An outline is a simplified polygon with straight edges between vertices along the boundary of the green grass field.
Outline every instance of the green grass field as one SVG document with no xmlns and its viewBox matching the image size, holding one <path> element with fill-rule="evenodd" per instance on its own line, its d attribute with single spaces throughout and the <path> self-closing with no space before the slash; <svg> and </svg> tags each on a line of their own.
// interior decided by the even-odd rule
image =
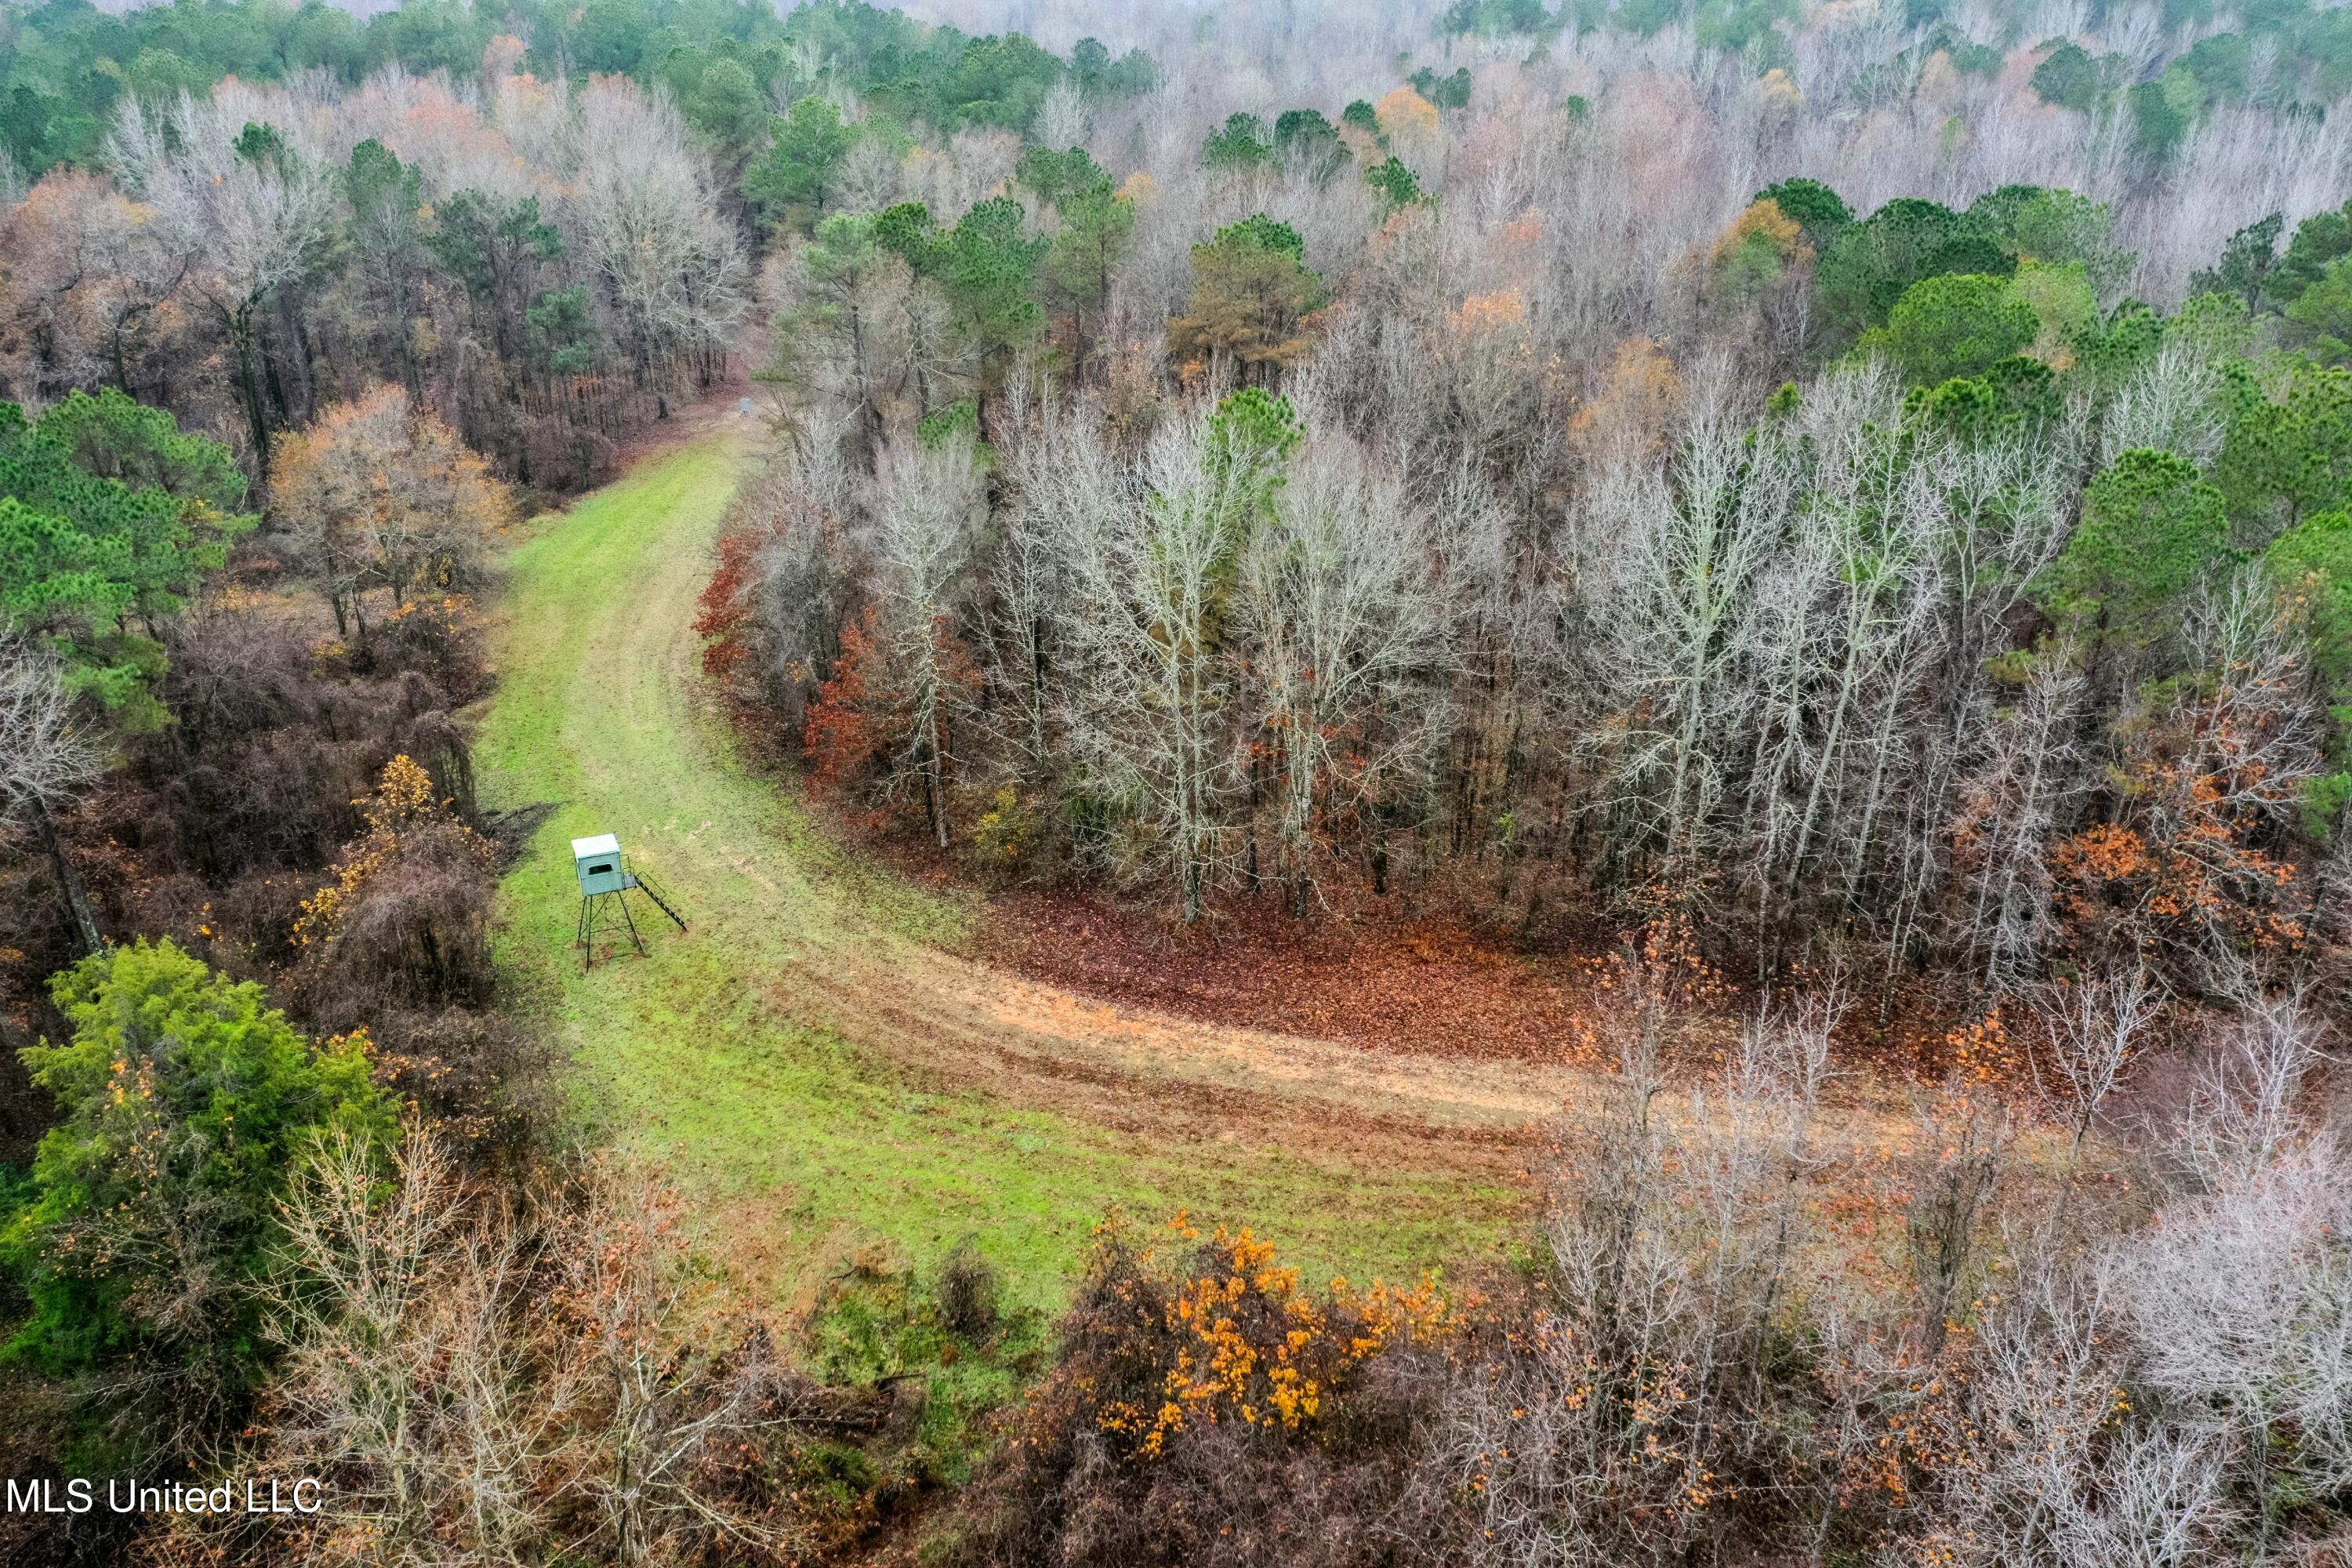
<svg viewBox="0 0 2352 1568">
<path fill-rule="evenodd" d="M 1327 1151 L 1256 1145 L 1202 1125 L 1195 1138 L 1147 1137 L 1081 1121 L 1050 1107 L 1005 1103 L 923 1074 L 919 1041 L 887 1057 L 858 1047 L 807 981 L 832 953 L 926 942 L 953 947 L 977 917 L 968 898 L 937 895 L 853 863 L 779 787 L 741 766 L 696 681 L 694 603 L 710 568 L 709 550 L 753 438 L 728 431 L 653 459 L 539 531 L 513 553 L 499 657 L 501 683 L 478 736 L 478 766 L 488 806 L 554 805 L 503 887 L 500 957 L 519 998 L 571 1058 L 583 1124 L 629 1154 L 658 1162 L 710 1222 L 710 1241 L 746 1275 L 789 1297 L 873 1243 L 917 1267 L 971 1235 L 1020 1300 L 1050 1307 L 1066 1293 L 1095 1225 L 1113 1207 L 1154 1222 L 1176 1209 L 1254 1223 L 1314 1273 L 1404 1276 L 1495 1245 L 1517 1195 L 1456 1172 L 1358 1168 Z M 622 957 L 585 973 L 572 942 L 578 901 L 567 839 L 604 830 L 674 894 L 694 926 L 686 937 L 657 917 L 645 928 L 650 958 Z"/>
</svg>

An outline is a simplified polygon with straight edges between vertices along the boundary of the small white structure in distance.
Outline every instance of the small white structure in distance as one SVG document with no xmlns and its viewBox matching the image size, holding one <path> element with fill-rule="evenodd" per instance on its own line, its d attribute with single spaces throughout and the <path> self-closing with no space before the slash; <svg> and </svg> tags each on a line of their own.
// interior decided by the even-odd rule
<svg viewBox="0 0 2352 1568">
<path fill-rule="evenodd" d="M 626 931 L 631 945 L 642 955 L 646 949 L 626 897 L 633 892 L 641 894 L 675 922 L 682 933 L 688 928 L 685 918 L 659 887 L 625 867 L 616 836 L 610 833 L 571 840 L 577 878 L 583 897 L 574 942 L 583 950 L 583 967 L 593 967 L 599 930 Z M 618 913 L 620 925 L 612 925 L 610 916 Z"/>
</svg>

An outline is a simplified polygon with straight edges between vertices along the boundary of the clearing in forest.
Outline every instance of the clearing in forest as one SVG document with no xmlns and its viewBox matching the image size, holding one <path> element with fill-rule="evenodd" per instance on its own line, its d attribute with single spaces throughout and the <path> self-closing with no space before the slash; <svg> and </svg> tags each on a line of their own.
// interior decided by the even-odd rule
<svg viewBox="0 0 2352 1568">
<path fill-rule="evenodd" d="M 487 805 L 554 807 L 504 883 L 500 958 L 521 997 L 573 1063 L 582 1113 L 626 1153 L 657 1161 L 709 1219 L 731 1263 L 790 1295 L 876 1241 L 919 1264 L 972 1236 L 1024 1300 L 1050 1305 L 1063 1295 L 1095 1224 L 1115 1206 L 1147 1223 L 1176 1211 L 1256 1225 L 1311 1271 L 1402 1277 L 1494 1247 L 1523 1204 L 1531 1130 L 1569 1088 L 1565 1069 L 1368 1051 L 1120 1008 L 963 958 L 978 905 L 863 864 L 823 834 L 786 790 L 744 766 L 699 681 L 694 612 L 724 511 L 759 438 L 740 426 L 694 438 L 540 526 L 512 556 L 496 693 L 479 734 L 478 760 Z M 607 831 L 676 898 L 693 927 L 647 926 L 648 958 L 624 955 L 584 974 L 572 942 L 578 897 L 566 840 Z"/>
</svg>

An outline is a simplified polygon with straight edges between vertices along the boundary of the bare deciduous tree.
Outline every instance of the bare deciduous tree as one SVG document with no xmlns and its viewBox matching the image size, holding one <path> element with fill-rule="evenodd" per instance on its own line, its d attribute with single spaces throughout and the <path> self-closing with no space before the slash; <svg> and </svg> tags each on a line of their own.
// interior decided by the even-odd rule
<svg viewBox="0 0 2352 1568">
<path fill-rule="evenodd" d="M 1149 835 L 1149 854 L 1169 875 L 1183 921 L 1201 919 L 1213 879 L 1238 842 L 1231 804 L 1243 788 L 1242 749 L 1233 708 L 1236 674 L 1224 642 L 1226 585 L 1244 543 L 1249 475 L 1242 464 L 1217 462 L 1205 412 L 1173 424 L 1153 438 L 1135 481 L 1065 496 L 1059 514 L 1069 591 L 1064 638 L 1076 665 L 1064 696 L 1064 721 L 1073 750 L 1093 784 Z M 1112 479 L 1104 467 L 1081 462 L 1075 473 Z"/>
<path fill-rule="evenodd" d="M 413 590 L 461 590 L 479 562 L 487 533 L 505 521 L 512 507 L 508 490 L 451 430 L 395 385 L 386 384 L 349 404 L 331 408 L 315 426 L 281 443 L 278 480 L 270 505 L 277 524 L 332 606 L 339 631 L 366 637 L 365 597 L 373 589 L 388 589 L 396 608 Z"/>
<path fill-rule="evenodd" d="M 743 310 L 745 268 L 734 234 L 718 214 L 706 163 L 691 144 L 684 121 L 665 95 L 649 96 L 625 78 L 601 78 L 579 93 L 570 153 L 573 186 L 566 210 L 625 324 L 634 369 L 667 414 L 670 383 L 681 357 L 722 353 Z"/>
<path fill-rule="evenodd" d="M 2181 1428 L 2233 1451 L 2245 1479 L 2252 1525 L 2249 1562 L 2268 1562 L 2275 1550 L 2278 1498 L 2334 1498 L 2352 1485 L 2352 1182 L 2339 1141 L 2314 1136 L 2259 1166 L 2230 1176 L 2210 1193 L 2182 1197 L 2165 1206 L 2159 1226 L 2116 1250 L 2122 1310 L 2140 1356 L 2142 1373 Z"/>
<path fill-rule="evenodd" d="M 1592 738 L 1613 784 L 1609 809 L 1633 840 L 1648 845 L 1654 874 L 1670 885 L 1697 877 L 1714 849 L 1715 811 L 1727 791 L 1743 700 L 1736 679 L 1757 580 L 1788 523 L 1798 495 L 1796 465 L 1786 443 L 1769 433 L 1751 447 L 1730 407 L 1720 400 L 1702 405 L 1666 469 L 1640 468 L 1603 475 L 1576 531 L 1575 570 L 1588 625 L 1598 638 L 1594 672 L 1610 684 L 1612 718 Z"/>
<path fill-rule="evenodd" d="M 285 417 L 272 418 L 260 350 L 260 317 L 265 306 L 311 267 L 335 215 L 336 189 L 322 159 L 315 113 L 283 102 L 268 103 L 234 83 L 202 99 L 184 93 L 170 110 L 152 113 L 134 100 L 127 103 L 110 141 L 109 162 L 126 189 L 155 210 L 175 252 L 194 258 L 189 284 L 230 342 L 257 466 L 268 474 L 271 432 Z"/>
<path fill-rule="evenodd" d="M 2053 910 L 2046 853 L 2066 800 L 2082 788 L 2074 736 L 2084 682 L 2069 650 L 2062 646 L 2038 655 L 2014 704 L 1990 713 L 1982 759 L 1958 791 L 1954 852 L 1959 865 L 1961 910 L 1953 943 L 1990 991 L 2003 992 L 2024 981 L 2049 942 Z"/>
<path fill-rule="evenodd" d="M 57 833 L 52 816 L 105 771 L 106 754 L 94 734 L 75 717 L 73 701 L 52 661 L 40 650 L 20 638 L 0 639 L 0 823 L 24 821 L 50 862 L 86 952 L 102 952 L 104 944 L 88 894 Z"/>
<path fill-rule="evenodd" d="M 2116 1090 L 2167 1000 L 2161 985 L 2143 965 L 2117 974 L 2094 976 L 2048 986 L 2041 994 L 2040 1014 L 2049 1033 L 2051 1068 L 2067 1104 L 2070 1135 L 2069 1174 L 2078 1166 L 2083 1145 L 2105 1101 Z"/>
<path fill-rule="evenodd" d="M 391 1152 L 331 1135 L 298 1176 L 284 1207 L 284 1266 L 268 1289 L 275 1332 L 288 1348 L 255 1462 L 273 1477 L 322 1479 L 320 1511 L 297 1524 L 318 1552 L 364 1540 L 374 1560 L 415 1568 L 465 1562 L 519 1565 L 581 1551 L 620 1564 L 672 1559 L 704 1545 L 777 1546 L 781 1528 L 714 1493 L 705 1472 L 715 1452 L 778 1420 L 763 1335 L 714 1336 L 696 1308 L 699 1276 L 685 1254 L 676 1207 L 636 1178 L 601 1165 L 588 1170 L 576 1194 L 497 1195 L 469 1190 L 434 1130 L 412 1120 Z"/>
<path fill-rule="evenodd" d="M 958 610 L 971 584 L 983 515 L 979 468 L 971 441 L 953 434 L 937 442 L 916 441 L 885 447 L 865 543 L 871 562 L 889 685 L 908 724 L 908 739 L 894 766 L 919 781 L 927 815 L 939 847 L 947 847 L 950 834 L 947 784 L 954 763 L 951 734 L 969 712 L 979 673 L 959 635 Z"/>
<path fill-rule="evenodd" d="M 1382 792 L 1412 782 L 1412 775 L 1446 721 L 1443 710 L 1415 691 L 1443 658 L 1444 620 L 1430 574 L 1431 553 L 1422 521 L 1398 484 L 1370 468 L 1340 436 L 1308 445 L 1277 498 L 1272 517 L 1252 532 L 1240 562 L 1240 617 L 1254 644 L 1250 673 L 1280 778 L 1280 862 L 1296 915 L 1305 915 L 1315 883 L 1315 861 L 1334 831 L 1331 818 L 1371 810 Z"/>
</svg>

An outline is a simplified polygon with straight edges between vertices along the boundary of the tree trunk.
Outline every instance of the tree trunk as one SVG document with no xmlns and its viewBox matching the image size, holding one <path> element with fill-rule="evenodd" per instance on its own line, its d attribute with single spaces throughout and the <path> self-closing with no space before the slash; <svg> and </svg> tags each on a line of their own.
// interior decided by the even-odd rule
<svg viewBox="0 0 2352 1568">
<path fill-rule="evenodd" d="M 269 427 L 264 400 L 262 376 L 249 310 L 234 314 L 229 323 L 238 359 L 237 384 L 242 394 L 255 449 L 255 461 L 258 478 L 266 487 L 269 475 Z"/>
<path fill-rule="evenodd" d="M 950 832 L 944 787 L 942 751 L 940 724 L 935 711 L 929 725 L 929 756 L 927 762 L 927 779 L 930 808 L 937 847 L 943 852 L 950 847 Z"/>
<path fill-rule="evenodd" d="M 99 928 L 85 889 L 66 853 L 44 802 L 36 796 L 32 803 L 31 818 L 37 841 L 50 858 L 58 880 L 71 910 L 85 952 L 94 956 L 106 952 L 106 945 Z"/>
</svg>

